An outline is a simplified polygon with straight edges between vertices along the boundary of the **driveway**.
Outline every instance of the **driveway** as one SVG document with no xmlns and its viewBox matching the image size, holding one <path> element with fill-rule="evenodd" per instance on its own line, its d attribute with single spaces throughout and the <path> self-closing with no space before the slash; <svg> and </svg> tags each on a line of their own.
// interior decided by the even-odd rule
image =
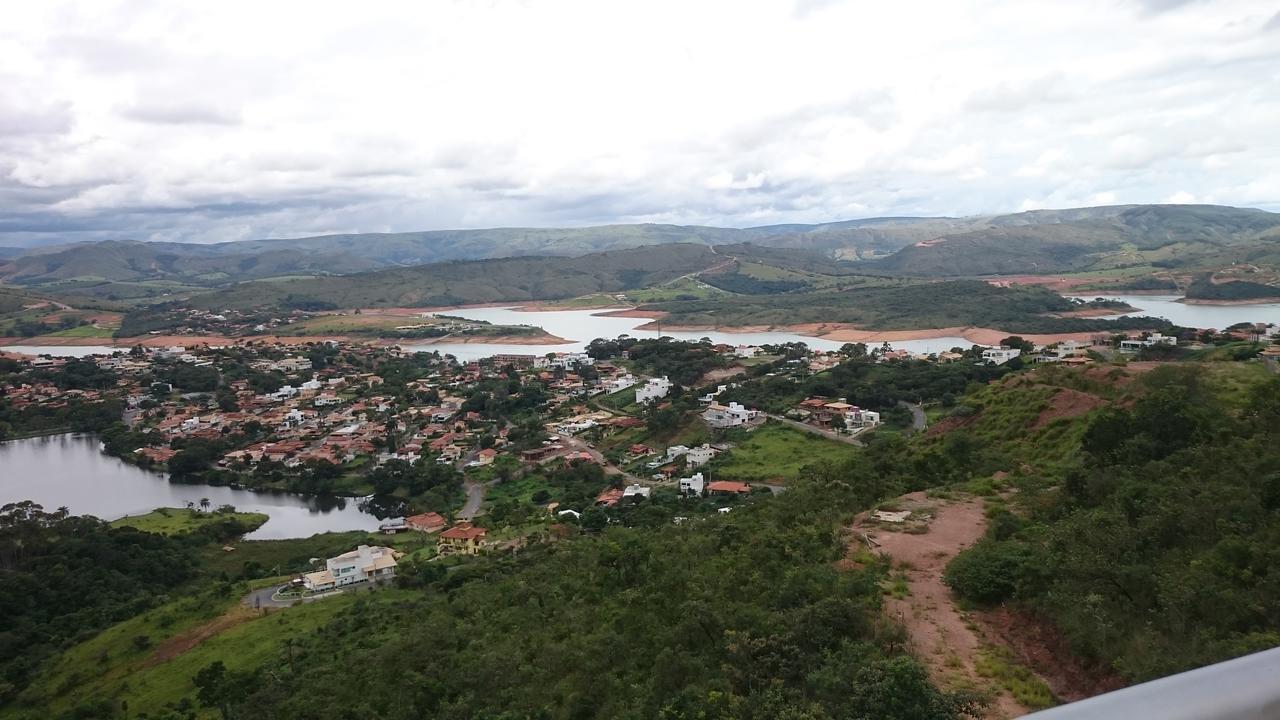
<svg viewBox="0 0 1280 720">
<path fill-rule="evenodd" d="M 925 413 L 921 404 L 911 404 L 904 401 L 898 401 L 898 405 L 911 411 L 913 418 L 912 428 L 914 432 L 920 432 L 926 429 L 927 423 L 927 418 Z"/>
<path fill-rule="evenodd" d="M 242 600 L 243 605 L 254 608 L 281 608 L 290 607 L 298 603 L 311 602 L 347 592 L 354 592 L 377 587 L 377 583 L 365 580 L 322 593 L 300 598 L 279 599 L 273 598 L 276 592 L 287 587 L 287 584 L 273 585 L 250 592 Z"/>
<path fill-rule="evenodd" d="M 487 489 L 487 485 L 469 479 L 464 481 L 464 488 L 467 498 L 462 508 L 458 513 L 457 517 L 462 520 L 472 520 L 480 511 Z"/>
<path fill-rule="evenodd" d="M 285 585 L 272 585 L 267 587 L 258 589 L 251 592 L 243 598 L 242 604 L 254 608 L 279 608 L 288 607 L 299 601 L 298 599 L 282 600 L 273 599 L 273 595 L 279 590 L 287 586 Z"/>
<path fill-rule="evenodd" d="M 858 436 L 843 434 L 790 419 L 779 415 L 769 414 L 768 417 L 797 429 L 825 437 L 829 439 L 857 446 L 863 446 L 862 442 Z"/>
</svg>

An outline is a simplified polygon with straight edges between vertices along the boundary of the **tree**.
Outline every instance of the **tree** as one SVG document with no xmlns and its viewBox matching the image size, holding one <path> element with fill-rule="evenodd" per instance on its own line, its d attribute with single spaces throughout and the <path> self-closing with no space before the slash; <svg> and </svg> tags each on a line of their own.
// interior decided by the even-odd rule
<svg viewBox="0 0 1280 720">
<path fill-rule="evenodd" d="M 202 497 L 199 502 L 200 510 L 207 511 L 211 506 L 211 500 L 207 497 Z"/>
</svg>

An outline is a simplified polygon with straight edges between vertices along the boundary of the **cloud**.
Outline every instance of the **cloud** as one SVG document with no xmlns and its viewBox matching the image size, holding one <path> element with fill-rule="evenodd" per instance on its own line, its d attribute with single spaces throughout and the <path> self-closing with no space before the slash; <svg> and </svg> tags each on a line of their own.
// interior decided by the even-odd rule
<svg viewBox="0 0 1280 720">
<path fill-rule="evenodd" d="M 319 0 L 302 13 L 272 3 L 122 3 L 103 8 L 57 0 L 14 6 L 0 34 L 0 244 L 106 237 L 204 242 L 340 232 L 643 222 L 737 225 L 824 221 L 879 215 L 967 215 L 1076 204 L 1156 202 L 1178 195 L 1280 209 L 1280 186 L 1273 169 L 1280 158 L 1280 89 L 1269 70 L 1280 63 L 1280 46 L 1258 28 L 1280 25 L 1273 4 L 1259 0 L 1217 3 L 1008 0 L 939 4 L 926 13 L 901 4 L 825 0 L 683 3 L 673 0 L 609 7 L 583 0 L 554 3 L 375 3 L 353 19 L 346 4 Z"/>
<path fill-rule="evenodd" d="M 140 122 L 167 125 L 235 125 L 240 123 L 241 119 L 238 112 L 196 101 L 152 101 L 129 106 L 120 110 L 123 117 Z"/>
</svg>

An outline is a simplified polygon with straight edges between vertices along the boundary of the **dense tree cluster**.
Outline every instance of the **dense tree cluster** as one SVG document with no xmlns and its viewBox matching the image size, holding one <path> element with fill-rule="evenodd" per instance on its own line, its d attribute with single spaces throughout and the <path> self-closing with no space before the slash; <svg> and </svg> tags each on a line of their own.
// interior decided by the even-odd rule
<svg viewBox="0 0 1280 720">
<path fill-rule="evenodd" d="M 788 491 L 786 501 L 739 507 L 734 513 L 657 530 L 614 527 L 575 541 L 531 548 L 518 556 L 482 559 L 449 573 L 432 566 L 405 583 L 421 589 L 411 600 L 355 606 L 295 646 L 289 666 L 231 678 L 217 666 L 200 674 L 201 701 L 237 717 L 526 718 L 814 718 L 947 720 L 976 712 L 977 704 L 968 695 L 943 693 L 932 686 L 922 668 L 903 653 L 900 631 L 879 619 L 879 567 L 841 573 L 833 564 L 845 550 L 832 525 L 855 507 L 866 490 L 844 483 L 826 486 L 804 482 Z M 362 687 L 359 693 L 334 693 L 333 687 Z"/>
<path fill-rule="evenodd" d="M 960 556 L 949 568 L 948 580 L 959 593 L 978 602 L 1020 601 L 1049 615 L 1085 657 L 1107 664 L 1132 679 L 1152 678 L 1280 644 L 1280 430 L 1280 378 L 1250 389 L 1249 399 L 1233 407 L 1196 367 L 1164 367 L 1143 381 L 1151 390 L 1129 408 L 1113 407 L 1096 416 L 1083 436 L 1081 462 L 1066 473 L 1060 491 L 1047 494 L 1027 519 L 1009 516 L 992 525 L 989 538 Z"/>
<path fill-rule="evenodd" d="M 0 630 L 0 706 L 10 701 L 25 687 L 44 660 L 65 647 L 113 623 L 129 618 L 162 601 L 167 593 L 194 577 L 198 569 L 193 548 L 220 538 L 241 534 L 247 530 L 231 518 L 177 539 L 127 528 L 112 528 L 94 517 L 69 516 L 64 509 L 48 512 L 38 504 L 26 501 L 0 506 L 0 615 L 5 619 Z"/>
</svg>

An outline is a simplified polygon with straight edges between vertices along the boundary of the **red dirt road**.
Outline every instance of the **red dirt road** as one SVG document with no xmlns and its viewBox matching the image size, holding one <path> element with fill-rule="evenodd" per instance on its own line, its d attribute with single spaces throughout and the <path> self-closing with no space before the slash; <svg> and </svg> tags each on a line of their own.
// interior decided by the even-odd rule
<svg viewBox="0 0 1280 720">
<path fill-rule="evenodd" d="M 974 498 L 951 502 L 925 498 L 923 491 L 902 496 L 899 501 L 901 509 L 930 507 L 933 517 L 925 534 L 902 532 L 859 520 L 856 527 L 879 544 L 878 550 L 892 559 L 895 566 L 904 570 L 910 592 L 906 598 L 886 597 L 886 612 L 905 626 L 913 654 L 925 665 L 934 681 L 944 688 L 963 687 L 989 688 L 998 693 L 991 701 L 986 717 L 1000 720 L 1017 717 L 1028 712 L 1008 694 L 977 674 L 974 663 L 984 643 L 956 606 L 949 589 L 942 580 L 943 571 L 951 559 L 981 538 L 985 531 L 986 521 L 981 500 Z"/>
</svg>

